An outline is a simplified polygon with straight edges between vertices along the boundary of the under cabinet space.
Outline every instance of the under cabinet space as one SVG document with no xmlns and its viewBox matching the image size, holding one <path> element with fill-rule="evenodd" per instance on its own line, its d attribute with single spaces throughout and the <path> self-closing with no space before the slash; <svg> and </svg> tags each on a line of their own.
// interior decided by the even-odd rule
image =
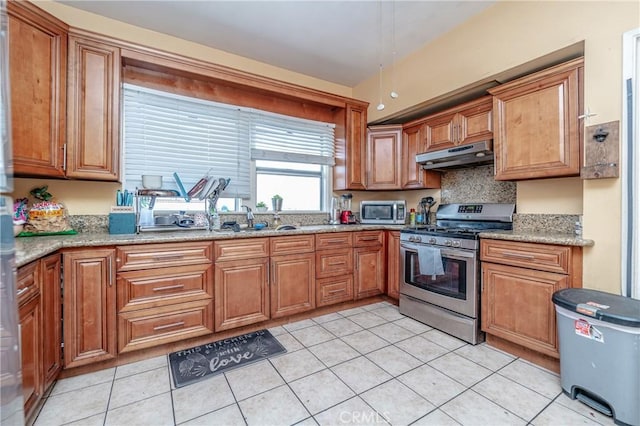
<svg viewBox="0 0 640 426">
<path fill-rule="evenodd" d="M 146 308 L 150 308 L 205 298 L 213 298 L 213 266 L 209 264 L 201 264 L 167 268 L 159 268 L 151 270 L 130 271 L 119 273 L 117 277 L 117 303 L 119 312 L 123 312 Z"/>
<path fill-rule="evenodd" d="M 117 258 L 118 272 L 133 270 L 194 264 L 207 263 L 211 262 L 213 253 L 211 242 L 185 242 L 187 243 L 164 244 L 151 244 L 127 246 L 122 246 L 117 248 Z"/>
<path fill-rule="evenodd" d="M 214 329 L 213 322 L 213 300 L 209 299 L 154 308 L 121 313 L 118 316 L 118 351 L 122 353 L 205 335 L 213 333 Z"/>
</svg>

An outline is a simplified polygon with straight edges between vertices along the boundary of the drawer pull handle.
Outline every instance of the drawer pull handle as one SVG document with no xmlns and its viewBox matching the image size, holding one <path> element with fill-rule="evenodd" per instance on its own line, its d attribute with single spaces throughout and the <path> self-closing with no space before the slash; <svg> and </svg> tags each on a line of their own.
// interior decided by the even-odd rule
<svg viewBox="0 0 640 426">
<path fill-rule="evenodd" d="M 360 237 L 359 240 L 362 241 L 377 241 L 378 239 L 377 235 L 372 237 Z"/>
<path fill-rule="evenodd" d="M 330 266 L 336 266 L 343 265 L 347 262 L 343 261 L 336 261 L 332 262 L 328 262 L 327 264 Z"/>
<path fill-rule="evenodd" d="M 152 291 L 156 292 L 168 290 L 180 289 L 184 288 L 184 284 L 179 284 L 175 285 L 166 286 L 154 288 L 153 287 Z"/>
<path fill-rule="evenodd" d="M 527 259 L 531 260 L 535 259 L 535 256 L 533 255 L 522 254 L 518 253 L 506 252 L 505 251 L 504 256 L 509 257 L 516 258 Z"/>
<path fill-rule="evenodd" d="M 24 293 L 29 290 L 29 287 L 25 287 L 17 291 L 17 296 L 19 296 L 23 294 Z"/>
<path fill-rule="evenodd" d="M 328 291 L 329 296 L 330 295 L 338 293 L 344 293 L 345 291 L 345 289 L 336 289 L 338 290 L 334 290 Z"/>
<path fill-rule="evenodd" d="M 166 255 L 154 255 L 153 258 L 154 261 L 161 261 L 176 260 L 180 260 L 184 258 L 185 257 L 183 255 L 169 254 Z"/>
<path fill-rule="evenodd" d="M 185 322 L 184 321 L 180 321 L 178 322 L 154 327 L 153 330 L 156 331 L 162 330 L 170 328 L 184 326 Z"/>
</svg>

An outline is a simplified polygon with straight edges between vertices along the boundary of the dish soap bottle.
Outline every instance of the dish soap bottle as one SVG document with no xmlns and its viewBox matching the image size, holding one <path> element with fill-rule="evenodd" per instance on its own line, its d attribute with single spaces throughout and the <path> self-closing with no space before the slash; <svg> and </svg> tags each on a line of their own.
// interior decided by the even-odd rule
<svg viewBox="0 0 640 426">
<path fill-rule="evenodd" d="M 416 226 L 416 213 L 414 208 L 411 208 L 410 211 L 410 225 L 412 226 Z"/>
</svg>

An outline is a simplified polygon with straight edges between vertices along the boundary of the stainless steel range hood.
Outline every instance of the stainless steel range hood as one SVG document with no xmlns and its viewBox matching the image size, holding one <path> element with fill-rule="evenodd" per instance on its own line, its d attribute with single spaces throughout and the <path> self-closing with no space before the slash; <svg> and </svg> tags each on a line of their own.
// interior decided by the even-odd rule
<svg viewBox="0 0 640 426">
<path fill-rule="evenodd" d="M 473 144 L 463 145 L 458 147 L 422 153 L 416 155 L 416 162 L 422 165 L 423 168 L 429 170 L 442 170 L 476 166 L 480 165 L 491 164 L 494 162 L 494 155 L 491 149 L 492 141 L 482 141 Z"/>
</svg>

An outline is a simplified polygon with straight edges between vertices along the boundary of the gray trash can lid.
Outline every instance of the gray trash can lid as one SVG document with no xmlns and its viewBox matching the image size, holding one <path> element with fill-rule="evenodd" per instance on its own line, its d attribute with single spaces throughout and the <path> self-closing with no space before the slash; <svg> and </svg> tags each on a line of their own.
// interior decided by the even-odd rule
<svg viewBox="0 0 640 426">
<path fill-rule="evenodd" d="M 572 288 L 556 291 L 552 297 L 552 301 L 557 305 L 574 312 L 595 318 L 602 321 L 629 327 L 640 328 L 640 300 L 630 298 L 610 293 L 595 290 L 585 289 L 576 289 Z"/>
</svg>

